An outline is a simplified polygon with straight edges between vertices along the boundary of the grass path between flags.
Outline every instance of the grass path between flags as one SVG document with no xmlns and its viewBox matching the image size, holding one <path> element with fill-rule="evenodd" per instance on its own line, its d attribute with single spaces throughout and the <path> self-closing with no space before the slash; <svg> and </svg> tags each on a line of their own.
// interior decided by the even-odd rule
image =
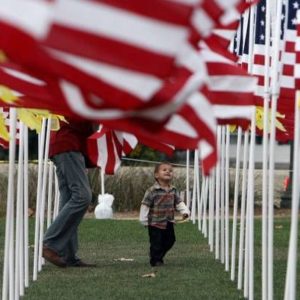
<svg viewBox="0 0 300 300">
<path fill-rule="evenodd" d="M 61 269 L 47 263 L 39 274 L 36 282 L 31 281 L 23 299 L 33 300 L 48 299 L 139 299 L 163 299 L 243 299 L 242 293 L 236 289 L 236 283 L 230 281 L 230 274 L 224 271 L 224 265 L 214 259 L 214 254 L 209 251 L 207 241 L 191 222 L 176 225 L 177 242 L 165 259 L 165 265 L 155 270 L 148 265 L 148 239 L 147 230 L 139 224 L 137 220 L 105 220 L 85 219 L 80 226 L 80 257 L 84 260 L 97 263 L 97 268 L 89 269 L 82 269 L 71 268 Z M 289 231 L 289 220 L 285 218 L 277 218 L 275 222 L 274 279 L 274 299 L 283 299 Z M 261 299 L 261 224 L 260 220 L 256 220 L 255 227 L 255 299 Z M 1 273 L 0 277 L 2 281 L 4 232 L 5 226 L 4 219 L 0 219 L 0 259 Z M 142 277 L 144 274 L 154 273 L 156 277 Z M 33 233 L 34 224 L 33 219 L 30 225 Z M 31 257 L 34 250 L 31 248 Z M 34 236 L 30 236 L 31 242 Z"/>
</svg>

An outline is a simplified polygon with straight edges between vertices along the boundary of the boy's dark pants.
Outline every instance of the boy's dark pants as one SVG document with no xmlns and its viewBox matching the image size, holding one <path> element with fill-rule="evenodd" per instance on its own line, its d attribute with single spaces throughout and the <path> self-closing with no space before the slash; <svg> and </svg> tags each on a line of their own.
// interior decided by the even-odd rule
<svg viewBox="0 0 300 300">
<path fill-rule="evenodd" d="M 176 239 L 175 238 L 174 227 L 173 223 L 169 222 L 168 221 L 166 229 L 162 229 L 155 227 L 152 226 L 148 226 L 149 237 L 150 243 L 150 264 L 151 266 L 155 266 L 157 262 L 158 262 L 162 263 L 165 255 L 172 247 L 174 244 Z"/>
</svg>

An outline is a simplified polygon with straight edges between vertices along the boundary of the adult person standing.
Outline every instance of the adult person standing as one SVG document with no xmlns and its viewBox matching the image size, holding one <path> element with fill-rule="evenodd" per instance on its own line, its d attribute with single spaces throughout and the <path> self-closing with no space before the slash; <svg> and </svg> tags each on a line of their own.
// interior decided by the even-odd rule
<svg viewBox="0 0 300 300">
<path fill-rule="evenodd" d="M 86 168 L 88 167 L 87 150 L 87 138 L 95 131 L 93 122 L 75 120 L 70 118 L 65 122 L 61 122 L 60 130 L 51 132 L 49 156 L 55 164 L 60 194 L 60 209 L 57 216 L 44 235 L 43 248 L 43 257 L 48 261 L 59 267 L 66 267 L 70 266 L 79 267 L 94 267 L 95 264 L 86 263 L 77 257 L 78 245 L 78 236 L 77 229 L 92 199 L 92 194 Z"/>
</svg>

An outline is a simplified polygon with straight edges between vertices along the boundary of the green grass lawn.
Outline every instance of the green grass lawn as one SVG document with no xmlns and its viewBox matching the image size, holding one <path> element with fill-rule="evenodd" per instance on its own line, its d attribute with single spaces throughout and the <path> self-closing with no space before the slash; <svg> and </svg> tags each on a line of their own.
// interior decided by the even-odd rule
<svg viewBox="0 0 300 300">
<path fill-rule="evenodd" d="M 71 268 L 61 269 L 47 263 L 39 274 L 37 282 L 31 282 L 24 299 L 77 299 L 188 299 L 242 299 L 242 292 L 236 290 L 236 283 L 230 281 L 230 274 L 224 271 L 224 265 L 214 259 L 214 255 L 208 251 L 207 241 L 198 231 L 196 226 L 190 223 L 178 224 L 176 228 L 177 242 L 165 259 L 165 266 L 157 269 L 156 278 L 142 278 L 142 275 L 153 271 L 148 262 L 148 239 L 147 230 L 136 221 L 104 220 L 85 219 L 80 226 L 80 256 L 85 260 L 97 263 L 97 268 L 89 269 L 81 269 Z M 275 242 L 276 248 L 274 252 L 275 259 L 274 270 L 274 299 L 283 299 L 283 294 L 286 265 L 289 230 L 289 219 L 275 219 Z M 261 277 L 260 270 L 261 256 L 260 243 L 261 237 L 260 220 L 257 220 L 255 226 L 255 238 L 257 242 L 255 249 L 255 299 L 261 299 Z M 1 261 L 3 257 L 3 247 L 4 219 L 0 221 L 1 229 L 0 234 L 1 240 Z M 120 257 L 133 258 L 134 262 L 122 262 L 113 260 Z"/>
</svg>

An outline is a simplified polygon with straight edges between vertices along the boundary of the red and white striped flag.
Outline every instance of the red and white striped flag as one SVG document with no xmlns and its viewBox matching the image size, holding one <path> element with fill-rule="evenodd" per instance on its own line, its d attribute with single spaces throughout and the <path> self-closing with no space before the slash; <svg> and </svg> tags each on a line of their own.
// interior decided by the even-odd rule
<svg viewBox="0 0 300 300">
<path fill-rule="evenodd" d="M 133 135 L 111 130 L 102 126 L 98 131 L 88 138 L 88 157 L 94 165 L 96 165 L 102 169 L 103 169 L 105 174 L 114 174 L 119 167 L 121 163 L 121 159 L 122 155 L 126 155 L 130 153 L 136 146 L 138 141 Z"/>
</svg>

